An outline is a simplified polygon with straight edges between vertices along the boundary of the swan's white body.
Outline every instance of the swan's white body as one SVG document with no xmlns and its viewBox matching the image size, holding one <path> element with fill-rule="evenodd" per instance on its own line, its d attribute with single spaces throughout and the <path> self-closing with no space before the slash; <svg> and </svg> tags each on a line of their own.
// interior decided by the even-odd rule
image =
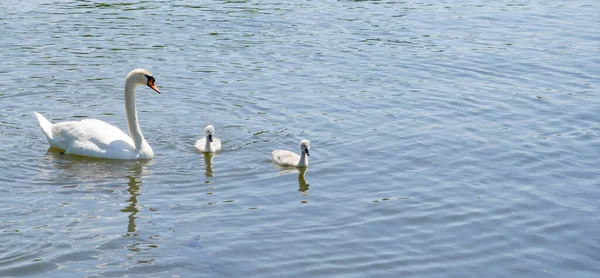
<svg viewBox="0 0 600 278">
<path fill-rule="evenodd" d="M 283 166 L 304 167 L 308 167 L 308 159 L 310 146 L 310 142 L 307 140 L 301 140 L 300 146 L 301 154 L 299 155 L 291 151 L 285 150 L 275 150 L 272 152 L 273 160 L 276 164 Z"/>
<path fill-rule="evenodd" d="M 51 147 L 59 149 L 69 154 L 91 157 L 114 159 L 149 159 L 153 157 L 153 153 L 152 149 L 143 136 L 137 119 L 137 115 L 135 103 L 135 88 L 139 85 L 147 85 L 156 91 L 160 93 L 154 84 L 154 79 L 149 72 L 141 69 L 137 69 L 130 72 L 127 77 L 125 84 L 125 95 L 124 97 L 128 128 L 131 136 L 126 134 L 118 128 L 103 121 L 95 119 L 87 119 L 80 121 L 70 121 L 53 124 L 38 112 L 34 112 L 42 130 Z"/>
<path fill-rule="evenodd" d="M 213 125 L 209 125 L 205 128 L 205 132 L 206 136 L 196 141 L 195 145 L 195 149 L 200 152 L 204 152 L 213 153 L 219 150 L 221 150 L 221 143 L 220 139 L 213 137 L 215 132 Z"/>
</svg>

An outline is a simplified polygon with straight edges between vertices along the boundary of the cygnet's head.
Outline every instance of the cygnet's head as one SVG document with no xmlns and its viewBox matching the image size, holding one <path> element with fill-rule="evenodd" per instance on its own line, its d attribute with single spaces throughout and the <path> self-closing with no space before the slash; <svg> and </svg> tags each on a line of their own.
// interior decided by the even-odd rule
<svg viewBox="0 0 600 278">
<path fill-rule="evenodd" d="M 142 69 L 133 69 L 127 76 L 127 82 L 132 82 L 137 85 L 146 85 L 155 91 L 160 94 L 160 90 L 156 87 L 155 83 L 155 79 L 152 75 L 151 73 L 146 70 Z"/>
<path fill-rule="evenodd" d="M 306 154 L 307 156 L 311 156 L 309 154 L 310 144 L 309 140 L 302 140 L 300 144 L 301 152 L 307 153 Z"/>
<path fill-rule="evenodd" d="M 207 125 L 205 129 L 205 133 L 207 138 L 210 142 L 213 142 L 213 138 L 215 131 L 213 126 L 211 125 Z"/>
</svg>

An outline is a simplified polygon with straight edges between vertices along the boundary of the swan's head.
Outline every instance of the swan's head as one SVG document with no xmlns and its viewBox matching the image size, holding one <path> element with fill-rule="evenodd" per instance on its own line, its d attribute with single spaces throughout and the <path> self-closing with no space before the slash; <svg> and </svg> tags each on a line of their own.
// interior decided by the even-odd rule
<svg viewBox="0 0 600 278">
<path fill-rule="evenodd" d="M 156 87 L 155 83 L 155 79 L 152 75 L 151 73 L 146 70 L 142 69 L 134 69 L 129 73 L 127 77 L 127 81 L 130 81 L 137 85 L 146 85 L 155 91 L 160 94 L 160 90 Z"/>
<path fill-rule="evenodd" d="M 205 129 L 205 133 L 207 138 L 210 142 L 213 142 L 213 138 L 215 131 L 213 126 L 211 125 L 207 125 Z"/>
<path fill-rule="evenodd" d="M 306 153 L 307 156 L 311 156 L 309 154 L 310 144 L 309 140 L 302 140 L 300 144 L 301 151 L 304 153 Z"/>
</svg>

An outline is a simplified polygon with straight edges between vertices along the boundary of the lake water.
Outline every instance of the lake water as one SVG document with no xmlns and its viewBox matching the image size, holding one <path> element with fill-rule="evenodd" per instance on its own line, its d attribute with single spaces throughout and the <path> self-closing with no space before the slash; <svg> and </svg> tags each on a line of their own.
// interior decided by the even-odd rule
<svg viewBox="0 0 600 278">
<path fill-rule="evenodd" d="M 0 205 L 0 276 L 93 277 L 596 277 L 600 276 L 600 2 L 591 0 L 559 1 L 190 1 L 7 1 L 0 2 Z M 123 92 L 124 77 L 133 68 L 145 68 L 154 74 L 162 95 L 140 86 L 137 102 L 141 127 L 156 156 L 152 161 L 115 161 L 77 157 L 50 150 L 32 113 L 37 110 L 53 122 L 97 117 L 126 131 Z M 309 171 L 301 172 L 276 168 L 269 158 L 273 148 L 297 150 L 301 138 L 312 143 Z M 194 145 L 208 124 L 213 124 L 225 150 L 211 157 L 195 152 Z"/>
</svg>

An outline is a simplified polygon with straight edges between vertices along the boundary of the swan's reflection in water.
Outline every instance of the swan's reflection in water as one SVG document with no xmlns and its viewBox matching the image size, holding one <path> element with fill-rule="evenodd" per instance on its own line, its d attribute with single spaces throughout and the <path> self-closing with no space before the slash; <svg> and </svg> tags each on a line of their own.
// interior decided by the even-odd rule
<svg viewBox="0 0 600 278">
<path fill-rule="evenodd" d="M 141 193 L 141 186 L 143 182 L 134 176 L 129 176 L 128 189 L 126 190 L 130 193 L 130 198 L 126 201 L 129 203 L 125 208 L 121 210 L 122 212 L 129 213 L 128 218 L 127 232 L 130 234 L 136 232 L 136 225 L 135 223 L 136 215 L 139 211 L 138 202 L 138 197 Z"/>
<path fill-rule="evenodd" d="M 148 166 L 152 165 L 152 160 L 120 160 L 93 158 L 66 154 L 54 149 L 49 149 L 39 162 L 38 178 L 50 181 L 51 179 L 56 184 L 60 184 L 60 182 L 77 182 L 82 185 L 97 186 L 101 186 L 109 183 L 114 185 L 114 179 L 132 176 L 141 177 L 150 174 Z"/>
<path fill-rule="evenodd" d="M 204 160 L 205 164 L 205 176 L 208 177 L 213 177 L 214 173 L 214 171 L 212 165 L 213 156 L 216 154 L 212 153 L 203 153 Z"/>
<path fill-rule="evenodd" d="M 40 169 L 38 178 L 60 185 L 64 188 L 71 188 L 75 192 L 83 190 L 88 191 L 109 191 L 113 192 L 118 188 L 122 188 L 121 179 L 126 178 L 126 189 L 130 196 L 126 201 L 127 205 L 119 211 L 128 213 L 127 234 L 136 233 L 136 227 L 135 220 L 139 210 L 138 197 L 141 193 L 143 183 L 143 179 L 151 173 L 149 166 L 152 165 L 152 160 L 117 160 L 93 158 L 64 154 L 59 151 L 50 148 L 40 163 Z"/>
<path fill-rule="evenodd" d="M 285 169 L 278 174 L 283 175 L 294 173 L 298 172 L 298 187 L 299 185 L 298 191 L 303 195 L 309 195 L 310 184 L 307 181 L 305 177 L 305 173 L 308 171 L 308 167 L 294 168 L 283 168 L 277 165 L 276 167 L 280 169 Z"/>
</svg>

